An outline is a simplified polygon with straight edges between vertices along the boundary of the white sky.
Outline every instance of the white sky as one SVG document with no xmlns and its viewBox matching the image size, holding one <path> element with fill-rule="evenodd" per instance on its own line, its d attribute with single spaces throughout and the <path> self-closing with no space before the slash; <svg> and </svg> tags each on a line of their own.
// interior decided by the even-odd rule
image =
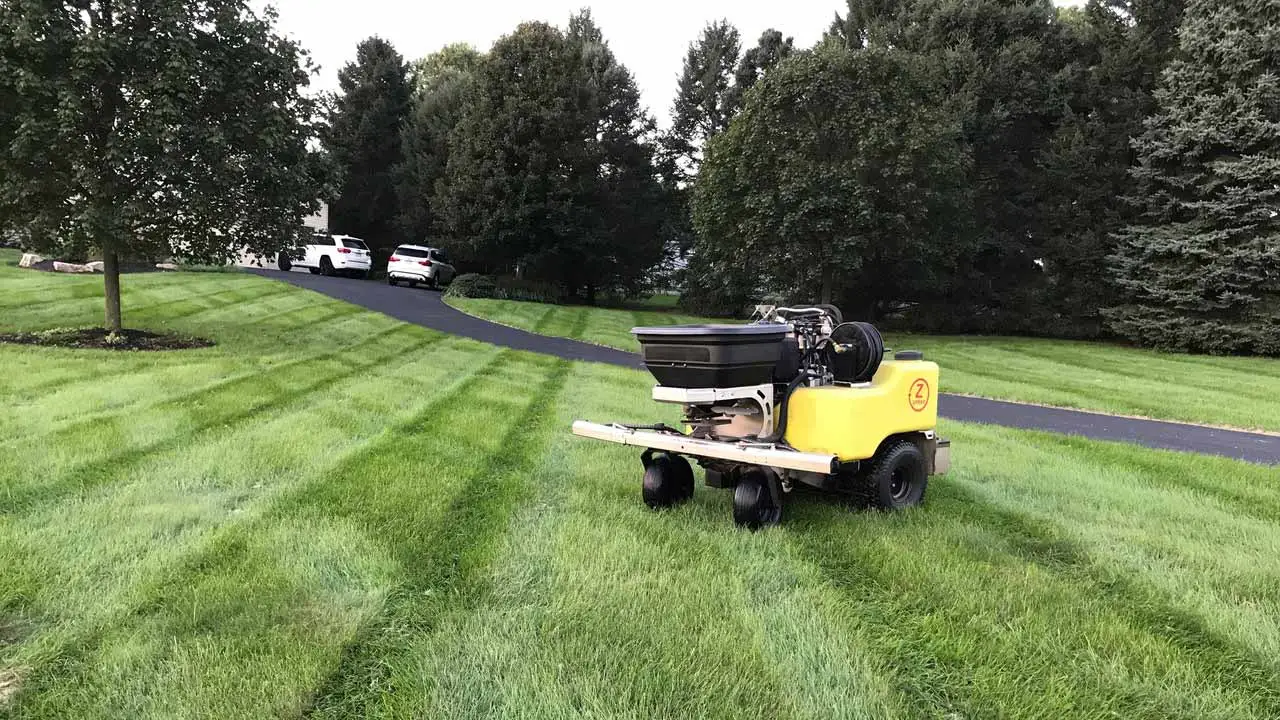
<svg viewBox="0 0 1280 720">
<path fill-rule="evenodd" d="M 815 44 L 836 13 L 845 7 L 843 0 L 787 0 L 781 3 L 758 0 L 594 0 L 465 0 L 445 3 L 416 0 L 256 0 L 254 5 L 274 4 L 280 12 L 280 29 L 308 48 L 321 73 L 312 82 L 318 90 L 337 90 L 337 69 L 354 59 L 356 43 L 374 34 L 389 40 L 408 60 L 418 59 L 452 42 L 467 42 L 482 51 L 524 21 L 541 20 L 563 27 L 572 13 L 588 5 L 616 56 L 634 73 L 644 103 L 665 127 L 685 51 L 707 22 L 726 17 L 740 30 L 744 48 L 752 46 L 765 29 L 773 27 L 794 38 L 798 48 Z M 1060 5 L 1080 5 L 1085 0 L 1054 0 Z"/>
</svg>

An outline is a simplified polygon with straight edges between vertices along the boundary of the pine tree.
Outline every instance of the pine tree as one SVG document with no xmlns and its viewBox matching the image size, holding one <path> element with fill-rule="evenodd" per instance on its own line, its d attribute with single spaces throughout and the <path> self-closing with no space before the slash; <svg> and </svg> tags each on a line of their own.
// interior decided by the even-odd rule
<svg viewBox="0 0 1280 720">
<path fill-rule="evenodd" d="M 676 181 L 686 185 L 696 174 L 706 142 L 727 127 L 736 108 L 733 92 L 733 79 L 741 50 L 740 38 L 737 29 L 725 19 L 707 25 L 698 39 L 688 47 L 672 110 L 672 126 L 663 140 L 664 150 L 677 175 Z"/>
<path fill-rule="evenodd" d="M 375 262 L 383 264 L 402 238 L 396 219 L 400 213 L 396 185 L 397 169 L 402 161 L 401 126 L 409 110 L 410 92 L 406 65 L 402 57 L 388 41 L 375 37 L 362 41 L 357 48 L 357 59 L 339 71 L 340 94 L 336 99 L 326 145 L 341 175 L 340 193 L 330 208 L 331 230 L 363 238 L 374 252 Z"/>
<path fill-rule="evenodd" d="M 446 47 L 414 64 L 411 109 L 403 124 L 401 134 L 403 160 L 396 170 L 397 194 L 399 207 L 398 226 L 404 237 L 413 242 L 430 243 L 437 217 L 430 205 L 437 183 L 443 178 L 448 159 L 448 137 L 460 118 L 465 98 L 482 55 L 469 45 L 455 44 Z"/>
<path fill-rule="evenodd" d="M 1164 72 L 1156 98 L 1159 110 L 1148 120 L 1145 132 L 1134 142 L 1141 161 L 1133 172 L 1142 219 L 1119 234 L 1120 249 L 1112 259 L 1113 272 L 1127 299 L 1109 313 L 1111 329 L 1135 341 L 1169 350 L 1280 355 L 1280 164 L 1280 6 L 1271 0 L 1189 0 L 1179 37 L 1179 54 Z"/>
</svg>

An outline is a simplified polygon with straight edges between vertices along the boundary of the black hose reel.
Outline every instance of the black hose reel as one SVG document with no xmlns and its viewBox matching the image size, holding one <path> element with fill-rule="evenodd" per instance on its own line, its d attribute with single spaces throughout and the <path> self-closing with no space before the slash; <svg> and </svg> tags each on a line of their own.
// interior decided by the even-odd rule
<svg viewBox="0 0 1280 720">
<path fill-rule="evenodd" d="M 866 322 L 849 322 L 838 325 L 831 333 L 827 361 L 836 382 L 858 383 L 870 382 L 874 377 L 881 364 L 885 350 L 883 338 L 875 327 Z"/>
</svg>

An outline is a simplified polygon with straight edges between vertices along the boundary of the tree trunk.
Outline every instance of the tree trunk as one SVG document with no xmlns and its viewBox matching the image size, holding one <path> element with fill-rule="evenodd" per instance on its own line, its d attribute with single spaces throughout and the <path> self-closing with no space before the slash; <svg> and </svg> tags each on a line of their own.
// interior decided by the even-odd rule
<svg viewBox="0 0 1280 720">
<path fill-rule="evenodd" d="M 832 302 L 834 279 L 834 272 L 830 266 L 824 265 L 822 272 L 821 279 L 820 304 L 831 304 Z"/>
<path fill-rule="evenodd" d="M 112 249 L 104 248 L 104 284 L 105 306 L 105 329 L 110 333 L 118 333 L 122 328 L 119 263 L 117 253 Z"/>
</svg>

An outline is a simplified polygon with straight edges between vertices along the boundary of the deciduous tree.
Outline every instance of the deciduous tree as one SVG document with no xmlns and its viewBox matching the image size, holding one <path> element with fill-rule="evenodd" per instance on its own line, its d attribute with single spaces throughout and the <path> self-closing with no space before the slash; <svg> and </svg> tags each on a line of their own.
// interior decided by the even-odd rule
<svg viewBox="0 0 1280 720">
<path fill-rule="evenodd" d="M 212 262 L 224 262 L 245 249 L 270 256 L 296 238 L 304 215 L 314 206 L 320 186 L 306 145 L 315 136 L 314 102 L 302 93 L 310 74 L 305 52 L 275 31 L 275 11 L 254 12 L 244 0 L 85 0 L 78 2 L 8 0 L 0 6 L 0 93 L 7 91 L 0 128 L 10 127 L 12 137 L 0 150 L 0 207 L 8 223 L 19 228 L 27 243 L 47 251 L 77 256 L 100 250 L 105 265 L 106 329 L 121 330 L 119 265 L 122 259 L 179 256 Z"/>
</svg>

